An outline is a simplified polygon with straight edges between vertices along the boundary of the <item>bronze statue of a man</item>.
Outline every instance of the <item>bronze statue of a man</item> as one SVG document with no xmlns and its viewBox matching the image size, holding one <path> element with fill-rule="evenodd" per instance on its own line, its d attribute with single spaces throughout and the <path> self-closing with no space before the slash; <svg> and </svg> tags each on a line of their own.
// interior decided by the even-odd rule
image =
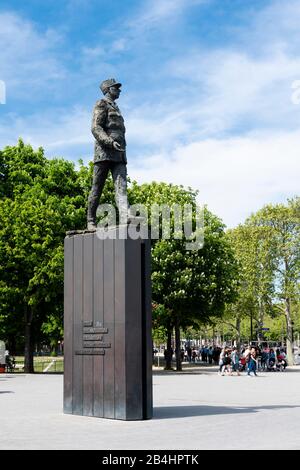
<svg viewBox="0 0 300 470">
<path fill-rule="evenodd" d="M 87 226 L 88 230 L 96 230 L 96 214 L 99 202 L 109 170 L 111 171 L 115 188 L 115 197 L 119 212 L 123 211 L 123 214 L 128 212 L 127 193 L 127 168 L 125 130 L 124 120 L 118 107 L 115 102 L 119 97 L 121 84 L 114 79 L 107 79 L 100 84 L 100 88 L 104 95 L 104 98 L 96 102 L 93 113 L 92 126 L 92 133 L 95 138 L 94 168 L 92 188 L 89 196 L 88 203 Z"/>
</svg>

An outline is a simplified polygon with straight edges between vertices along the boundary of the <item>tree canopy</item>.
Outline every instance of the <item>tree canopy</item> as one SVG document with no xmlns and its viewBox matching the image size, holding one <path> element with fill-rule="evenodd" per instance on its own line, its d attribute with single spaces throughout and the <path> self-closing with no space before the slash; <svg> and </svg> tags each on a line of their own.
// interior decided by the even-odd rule
<svg viewBox="0 0 300 470">
<path fill-rule="evenodd" d="M 167 237 L 152 240 L 152 280 L 154 325 L 157 338 L 168 334 L 170 349 L 170 333 L 175 327 L 177 358 L 177 366 L 180 370 L 179 350 L 181 329 L 222 321 L 232 326 L 240 339 L 244 318 L 253 318 L 259 331 L 263 323 L 276 320 L 282 315 L 286 322 L 286 335 L 290 357 L 294 321 L 296 325 L 299 319 L 300 233 L 300 198 L 294 198 L 286 204 L 268 205 L 247 219 L 244 224 L 226 232 L 222 221 L 204 207 L 203 246 L 199 249 L 187 250 L 187 234 L 176 235 L 174 214 L 170 214 L 170 231 Z M 54 346 L 63 337 L 63 241 L 66 231 L 85 228 L 87 200 L 92 178 L 92 164 L 85 166 L 81 160 L 77 165 L 61 158 L 46 158 L 42 148 L 35 150 L 20 140 L 16 146 L 4 148 L 0 153 L 0 336 L 6 340 L 12 350 L 23 346 L 25 351 L 25 371 L 33 371 L 33 347 L 44 341 Z M 148 211 L 150 224 L 154 211 L 163 212 L 163 206 L 190 206 L 195 209 L 197 202 L 197 191 L 182 186 L 154 182 L 140 185 L 134 181 L 129 186 L 128 195 L 130 204 L 144 204 Z M 115 204 L 112 178 L 106 182 L 101 202 Z M 282 321 L 277 328 L 282 332 Z M 193 227 L 196 220 L 193 212 Z"/>
<path fill-rule="evenodd" d="M 35 151 L 20 140 L 16 147 L 7 147 L 0 154 L 0 186 L 1 190 L 0 211 L 0 297 L 1 307 L 0 326 L 2 333 L 14 344 L 15 338 L 24 336 L 25 346 L 25 370 L 29 372 L 33 370 L 32 352 L 34 343 L 41 339 L 41 328 L 49 316 L 58 315 L 62 318 L 63 272 L 63 241 L 66 230 L 83 226 L 85 218 L 85 207 L 84 190 L 88 183 L 88 173 L 83 169 L 76 170 L 74 164 L 61 159 L 48 160 L 41 149 Z"/>
</svg>

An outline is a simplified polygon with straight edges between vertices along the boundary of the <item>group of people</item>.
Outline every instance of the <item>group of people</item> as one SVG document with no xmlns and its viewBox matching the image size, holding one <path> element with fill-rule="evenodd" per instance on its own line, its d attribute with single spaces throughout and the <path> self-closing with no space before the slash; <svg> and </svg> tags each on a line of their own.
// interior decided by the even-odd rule
<svg viewBox="0 0 300 470">
<path fill-rule="evenodd" d="M 283 348 L 280 349 L 278 348 L 275 349 L 271 348 L 269 349 L 265 349 L 260 352 L 259 356 L 260 364 L 260 368 L 263 370 L 279 370 L 277 369 L 283 370 L 287 367 L 287 363 L 286 354 Z"/>
<path fill-rule="evenodd" d="M 241 355 L 236 347 L 231 348 L 224 347 L 221 352 L 219 360 L 219 375 L 225 375 L 225 373 L 231 375 L 234 373 L 240 375 L 241 364 L 240 366 Z M 257 352 L 256 348 L 252 347 L 248 347 L 242 354 L 245 360 L 247 373 L 248 377 L 252 373 L 257 377 L 257 366 L 258 362 L 257 357 Z"/>
<path fill-rule="evenodd" d="M 277 349 L 256 346 L 256 347 L 250 345 L 240 349 L 236 347 L 229 347 L 225 346 L 222 348 L 217 345 L 202 345 L 199 349 L 191 346 L 187 345 L 180 350 L 182 362 L 194 363 L 198 362 L 219 365 L 219 375 L 231 375 L 235 374 L 240 375 L 240 371 L 246 371 L 248 377 L 252 375 L 257 376 L 257 370 L 264 370 L 272 371 L 283 370 L 287 367 L 286 355 L 283 349 L 275 348 Z M 172 347 L 170 351 L 164 350 L 165 359 L 169 358 L 171 361 L 174 353 Z"/>
<path fill-rule="evenodd" d="M 264 349 L 262 350 L 258 347 L 246 346 L 248 347 L 241 349 L 241 354 L 236 347 L 231 348 L 225 347 L 222 349 L 219 360 L 219 374 L 224 375 L 226 374 L 231 375 L 235 373 L 240 376 L 240 371 L 245 370 L 248 376 L 252 374 L 257 377 L 257 370 L 283 370 L 287 367 L 286 355 L 283 349 Z"/>
<path fill-rule="evenodd" d="M 187 346 L 185 350 L 181 348 L 181 357 L 182 361 L 193 362 L 204 362 L 210 364 L 218 364 L 221 351 L 221 348 L 217 346 L 210 346 L 204 345 L 198 349 Z"/>
</svg>

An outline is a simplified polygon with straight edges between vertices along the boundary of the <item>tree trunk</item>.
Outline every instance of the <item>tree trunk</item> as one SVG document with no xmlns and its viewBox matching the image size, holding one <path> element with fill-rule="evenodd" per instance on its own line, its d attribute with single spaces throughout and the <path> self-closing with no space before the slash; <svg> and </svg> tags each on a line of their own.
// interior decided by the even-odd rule
<svg viewBox="0 0 300 470">
<path fill-rule="evenodd" d="M 24 372 L 27 373 L 33 373 L 34 371 L 33 358 L 33 344 L 32 321 L 32 316 L 33 318 L 32 310 L 27 308 L 25 314 L 25 340 L 24 363 Z"/>
<path fill-rule="evenodd" d="M 262 330 L 264 323 L 264 308 L 262 303 L 260 300 L 259 311 L 259 315 L 257 329 L 257 339 L 259 345 L 262 340 Z"/>
<path fill-rule="evenodd" d="M 241 337 L 240 329 L 241 327 L 241 318 L 237 317 L 236 320 L 236 329 L 237 333 L 236 338 L 236 346 L 238 350 L 239 351 L 240 351 Z"/>
<path fill-rule="evenodd" d="M 9 336 L 8 339 L 8 347 L 9 353 L 11 356 L 15 356 L 16 354 L 16 337 L 14 336 Z"/>
<path fill-rule="evenodd" d="M 171 325 L 170 324 L 167 330 L 167 348 L 165 352 L 165 370 L 172 370 L 172 331 L 173 329 Z"/>
<path fill-rule="evenodd" d="M 290 299 L 286 297 L 285 302 L 285 311 L 286 325 L 287 335 L 286 339 L 287 345 L 287 361 L 289 365 L 294 365 L 293 344 L 293 328 L 291 316 Z"/>
<path fill-rule="evenodd" d="M 176 318 L 175 329 L 175 343 L 176 361 L 176 369 L 177 371 L 181 371 L 182 369 L 181 357 L 180 338 L 180 327 L 178 318 Z"/>
</svg>

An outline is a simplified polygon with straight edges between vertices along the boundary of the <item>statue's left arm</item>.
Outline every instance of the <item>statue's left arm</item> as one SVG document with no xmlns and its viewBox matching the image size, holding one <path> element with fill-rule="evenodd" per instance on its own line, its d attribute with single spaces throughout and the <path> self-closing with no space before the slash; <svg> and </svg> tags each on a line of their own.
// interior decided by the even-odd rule
<svg viewBox="0 0 300 470">
<path fill-rule="evenodd" d="M 105 124 L 107 116 L 107 111 L 105 102 L 102 100 L 96 103 L 93 114 L 91 131 L 97 141 L 102 144 L 112 149 L 114 145 L 114 140 L 106 133 L 105 128 Z"/>
</svg>

